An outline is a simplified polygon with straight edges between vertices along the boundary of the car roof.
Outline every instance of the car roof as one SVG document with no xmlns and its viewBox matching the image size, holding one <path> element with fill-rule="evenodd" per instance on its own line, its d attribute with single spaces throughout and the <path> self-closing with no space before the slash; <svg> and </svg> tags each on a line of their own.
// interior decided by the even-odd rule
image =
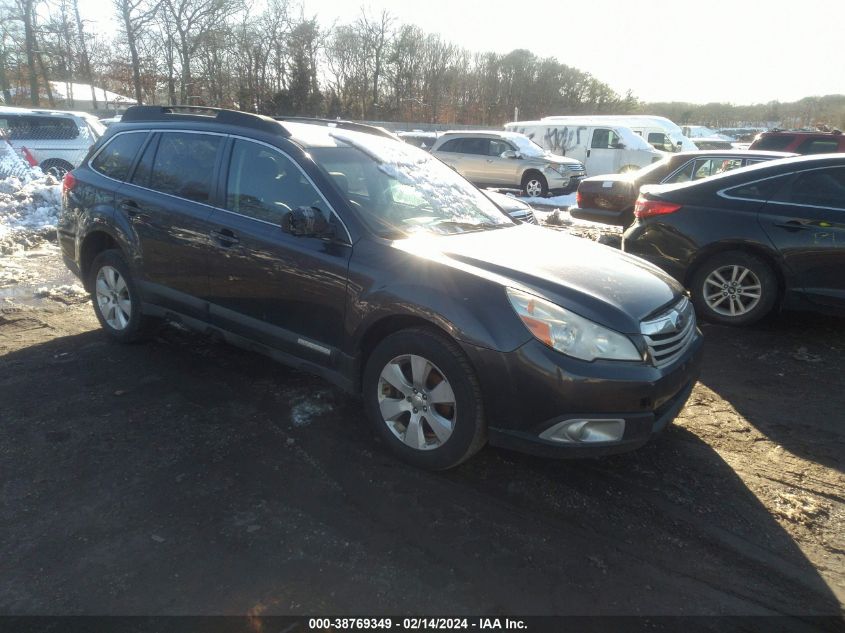
<svg viewBox="0 0 845 633">
<path fill-rule="evenodd" d="M 440 137 L 468 135 L 474 136 L 486 136 L 500 138 L 523 138 L 525 135 L 515 132 L 500 130 L 453 130 L 442 133 Z"/>
<path fill-rule="evenodd" d="M 28 108 L 8 106 L 0 106 L 0 114 L 14 114 L 27 115 L 50 116 L 73 117 L 87 117 L 94 116 L 87 113 L 78 111 L 70 111 L 56 110 L 37 108 Z"/>
<path fill-rule="evenodd" d="M 775 159 L 782 158 L 796 157 L 798 154 L 790 152 L 785 152 L 761 150 L 722 149 L 724 150 L 703 150 L 679 152 L 670 156 L 679 158 L 690 157 L 728 156 L 736 156 L 737 158 L 748 157 L 770 157 Z"/>
<path fill-rule="evenodd" d="M 770 130 L 761 133 L 761 136 L 793 135 L 808 136 L 816 136 L 829 137 L 833 136 L 838 137 L 843 135 L 842 131 L 838 130 L 834 130 L 829 132 L 819 131 L 797 130 Z"/>
</svg>

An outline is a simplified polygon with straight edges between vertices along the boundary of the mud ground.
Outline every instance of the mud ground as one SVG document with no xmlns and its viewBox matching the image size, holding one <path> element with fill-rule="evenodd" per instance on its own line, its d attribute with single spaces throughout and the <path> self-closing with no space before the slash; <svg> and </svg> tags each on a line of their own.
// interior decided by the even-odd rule
<svg viewBox="0 0 845 633">
<path fill-rule="evenodd" d="M 0 277 L 0 527 L 0 613 L 9 614 L 673 614 L 788 614 L 794 630 L 811 629 L 804 616 L 841 613 L 845 596 L 845 319 L 786 312 L 756 327 L 742 330 L 705 325 L 706 357 L 701 380 L 676 423 L 654 442 L 633 453 L 595 460 L 551 461 L 488 448 L 457 470 L 432 475 L 397 462 L 377 443 L 358 402 L 320 380 L 169 325 L 149 343 L 126 346 L 110 342 L 99 329 L 88 299 L 66 278 L 54 247 L 44 245 L 7 263 Z"/>
</svg>

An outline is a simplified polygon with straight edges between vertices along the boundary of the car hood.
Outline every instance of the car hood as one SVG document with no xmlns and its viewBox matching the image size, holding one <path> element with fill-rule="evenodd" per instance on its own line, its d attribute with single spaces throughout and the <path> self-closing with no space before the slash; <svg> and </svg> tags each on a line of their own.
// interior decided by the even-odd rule
<svg viewBox="0 0 845 633">
<path fill-rule="evenodd" d="M 630 334 L 639 332 L 641 321 L 677 301 L 683 293 L 681 286 L 668 275 L 650 263 L 616 249 L 554 230 L 528 225 L 520 225 L 515 227 L 428 238 L 428 249 L 413 248 L 405 244 L 415 238 L 394 242 L 397 247 L 419 254 L 427 251 L 430 258 L 502 285 L 521 289 L 544 298 L 589 319 L 618 331 Z"/>
</svg>

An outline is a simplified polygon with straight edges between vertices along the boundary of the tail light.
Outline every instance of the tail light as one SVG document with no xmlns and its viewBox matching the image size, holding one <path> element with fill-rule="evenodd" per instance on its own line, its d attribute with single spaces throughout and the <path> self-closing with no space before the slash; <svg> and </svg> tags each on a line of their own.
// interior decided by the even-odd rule
<svg viewBox="0 0 845 633">
<path fill-rule="evenodd" d="M 21 152 L 23 156 L 30 166 L 34 167 L 38 166 L 38 162 L 31 153 L 26 147 L 22 147 Z"/>
<path fill-rule="evenodd" d="M 634 214 L 637 218 L 644 218 L 659 215 L 664 215 L 673 213 L 680 209 L 682 205 L 658 200 L 651 200 L 641 196 L 637 200 L 635 205 Z"/>
<path fill-rule="evenodd" d="M 72 171 L 67 171 L 62 180 L 62 187 L 63 193 L 71 191 L 75 187 L 76 183 L 76 179 Z"/>
<path fill-rule="evenodd" d="M 580 190 L 576 192 L 576 206 L 583 208 L 582 207 L 583 197 L 581 191 L 580 193 Z"/>
</svg>

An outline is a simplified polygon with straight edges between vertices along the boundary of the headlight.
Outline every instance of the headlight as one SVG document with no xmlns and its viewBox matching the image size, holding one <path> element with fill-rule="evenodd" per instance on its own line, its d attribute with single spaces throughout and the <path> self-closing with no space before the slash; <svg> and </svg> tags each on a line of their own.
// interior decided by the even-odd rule
<svg viewBox="0 0 845 633">
<path fill-rule="evenodd" d="M 548 169 L 557 173 L 563 176 L 567 176 L 567 170 L 565 165 L 561 164 L 548 164 Z"/>
<path fill-rule="evenodd" d="M 641 361 L 642 356 L 629 338 L 622 334 L 602 326 L 541 298 L 510 288 L 506 288 L 508 299 L 519 317 L 534 337 L 550 347 L 569 356 L 589 361 L 603 359 Z"/>
</svg>

